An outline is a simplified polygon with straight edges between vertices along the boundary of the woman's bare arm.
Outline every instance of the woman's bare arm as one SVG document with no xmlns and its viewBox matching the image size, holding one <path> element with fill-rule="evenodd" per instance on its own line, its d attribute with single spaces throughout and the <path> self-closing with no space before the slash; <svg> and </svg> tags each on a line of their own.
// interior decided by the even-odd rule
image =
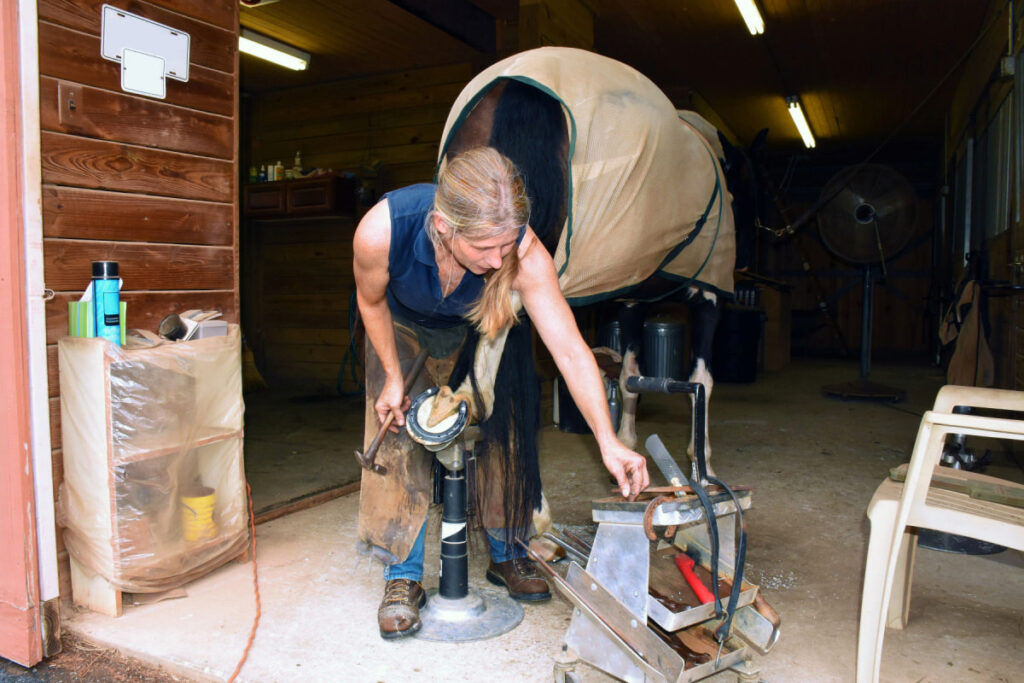
<svg viewBox="0 0 1024 683">
<path fill-rule="evenodd" d="M 570 308 L 559 288 L 552 259 L 532 231 L 528 231 L 520 247 L 520 270 L 513 285 L 520 295 L 531 320 L 552 356 L 577 406 L 597 440 L 605 466 L 615 478 L 625 497 L 634 496 L 649 485 L 649 478 L 644 457 L 625 447 L 618 439 L 612 426 L 605 397 L 605 388 L 594 356 L 580 334 Z"/>
<path fill-rule="evenodd" d="M 356 300 L 368 338 L 379 358 L 385 373 L 385 384 L 375 404 L 378 419 L 383 423 L 389 413 L 395 415 L 392 430 L 397 432 L 397 426 L 404 425 L 405 398 L 402 373 L 395 340 L 392 319 L 386 296 L 386 290 L 389 279 L 389 255 L 391 232 L 390 212 L 386 200 L 378 203 L 367 212 L 357 227 L 353 241 L 353 268 L 356 285 Z"/>
</svg>

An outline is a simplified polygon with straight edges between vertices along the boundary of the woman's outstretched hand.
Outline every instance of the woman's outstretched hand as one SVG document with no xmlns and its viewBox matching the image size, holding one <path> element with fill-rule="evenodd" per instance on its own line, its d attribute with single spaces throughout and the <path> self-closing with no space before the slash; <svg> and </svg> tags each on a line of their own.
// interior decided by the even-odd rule
<svg viewBox="0 0 1024 683">
<path fill-rule="evenodd" d="M 602 459 L 605 466 L 615 479 L 623 497 L 631 500 L 650 485 L 650 480 L 645 457 L 627 448 L 616 440 L 614 444 L 602 450 Z"/>
</svg>

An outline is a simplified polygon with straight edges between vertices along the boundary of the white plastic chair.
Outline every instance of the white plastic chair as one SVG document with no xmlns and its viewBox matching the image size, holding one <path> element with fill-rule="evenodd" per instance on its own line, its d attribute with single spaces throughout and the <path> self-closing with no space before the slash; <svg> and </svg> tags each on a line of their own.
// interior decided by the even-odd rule
<svg viewBox="0 0 1024 683">
<path fill-rule="evenodd" d="M 954 413 L 954 407 L 962 407 L 1024 411 L 1024 392 L 949 385 L 939 391 L 934 407 L 923 416 L 904 483 L 885 479 L 877 489 L 868 507 L 870 532 L 860 618 L 857 663 L 857 683 L 878 682 L 885 626 L 903 628 L 907 621 L 912 574 L 917 544 L 917 529 L 924 528 L 963 536 L 1024 551 L 1024 508 L 972 498 L 969 494 L 932 486 L 933 474 L 955 478 L 958 485 L 983 484 L 1002 486 L 1017 496 L 1024 490 L 1024 486 L 985 475 L 939 466 L 947 434 L 957 434 L 1003 439 L 1024 440 L 1024 420 Z"/>
</svg>

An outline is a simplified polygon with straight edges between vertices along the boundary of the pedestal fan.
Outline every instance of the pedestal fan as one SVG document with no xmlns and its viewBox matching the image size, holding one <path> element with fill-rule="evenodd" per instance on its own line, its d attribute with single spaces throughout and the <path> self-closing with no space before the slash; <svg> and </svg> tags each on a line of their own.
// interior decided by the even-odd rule
<svg viewBox="0 0 1024 683">
<path fill-rule="evenodd" d="M 820 201 L 822 207 L 817 215 L 821 239 L 830 252 L 846 262 L 863 267 L 863 304 L 860 378 L 855 381 L 822 387 L 826 394 L 846 399 L 902 401 L 906 392 L 867 380 L 870 373 L 875 273 L 880 269 L 883 279 L 886 274 L 885 263 L 908 245 L 912 237 L 916 221 L 916 195 L 908 181 L 891 167 L 875 164 L 865 164 L 844 169 L 831 178 L 823 189 Z"/>
</svg>

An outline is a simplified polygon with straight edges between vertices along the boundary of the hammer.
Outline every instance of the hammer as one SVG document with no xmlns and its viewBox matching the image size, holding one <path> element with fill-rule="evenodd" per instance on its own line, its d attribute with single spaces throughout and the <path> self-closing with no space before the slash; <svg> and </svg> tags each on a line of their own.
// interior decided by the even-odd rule
<svg viewBox="0 0 1024 683">
<path fill-rule="evenodd" d="M 379 429 L 375 437 L 367 449 L 364 456 L 358 449 L 354 451 L 354 455 L 362 467 L 381 475 L 386 475 L 387 469 L 383 466 L 375 463 L 375 457 L 384 437 L 393 421 L 394 413 L 390 412 Z M 411 368 L 404 381 L 404 394 L 408 394 L 416 378 L 422 370 L 428 354 L 427 349 L 422 349 L 416 357 Z"/>
</svg>

